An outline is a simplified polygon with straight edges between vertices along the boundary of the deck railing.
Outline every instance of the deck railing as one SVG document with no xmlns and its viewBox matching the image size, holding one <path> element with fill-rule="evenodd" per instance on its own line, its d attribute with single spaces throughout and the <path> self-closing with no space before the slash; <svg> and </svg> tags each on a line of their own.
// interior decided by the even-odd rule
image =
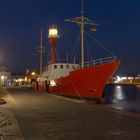
<svg viewBox="0 0 140 140">
<path fill-rule="evenodd" d="M 84 68 L 87 68 L 91 66 L 95 66 L 103 64 L 107 64 L 111 63 L 116 60 L 118 59 L 115 55 L 114 57 L 110 57 L 102 58 L 94 60 L 88 61 L 84 63 Z M 81 69 L 81 64 L 79 64 L 79 65 Z"/>
<path fill-rule="evenodd" d="M 116 60 L 117 60 L 119 59 L 115 56 L 113 57 L 109 57 L 97 59 L 88 61 L 84 63 L 84 67 L 83 68 L 87 68 L 91 66 L 95 66 L 103 64 L 107 64 L 111 63 Z M 78 63 L 67 62 L 66 60 L 61 61 L 63 60 L 59 61 L 61 60 L 56 60 L 56 63 L 61 63 L 59 62 L 63 63 L 67 63 L 76 64 Z M 82 69 L 82 66 L 81 63 L 77 65 L 80 65 L 76 68 L 74 69 Z"/>
</svg>

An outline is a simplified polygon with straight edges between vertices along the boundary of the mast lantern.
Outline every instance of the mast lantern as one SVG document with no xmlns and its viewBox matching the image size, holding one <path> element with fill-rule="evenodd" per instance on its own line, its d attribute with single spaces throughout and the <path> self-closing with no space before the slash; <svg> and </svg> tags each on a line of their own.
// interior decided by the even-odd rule
<svg viewBox="0 0 140 140">
<path fill-rule="evenodd" d="M 58 30 L 57 28 L 53 26 L 53 27 L 50 28 L 48 34 L 48 39 L 51 46 L 51 64 L 55 63 L 56 61 L 56 50 L 57 42 L 59 37 Z"/>
<path fill-rule="evenodd" d="M 58 33 L 58 29 L 54 27 L 49 29 L 49 33 L 48 38 L 59 38 Z"/>
<path fill-rule="evenodd" d="M 92 32 L 96 32 L 97 31 L 96 26 L 91 29 Z"/>
</svg>

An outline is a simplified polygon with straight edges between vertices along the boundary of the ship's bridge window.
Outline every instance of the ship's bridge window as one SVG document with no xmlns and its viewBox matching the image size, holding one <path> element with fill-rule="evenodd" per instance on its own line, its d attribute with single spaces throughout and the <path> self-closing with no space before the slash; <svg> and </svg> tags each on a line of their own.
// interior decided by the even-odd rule
<svg viewBox="0 0 140 140">
<path fill-rule="evenodd" d="M 69 65 L 66 65 L 67 70 L 69 67 Z"/>
<path fill-rule="evenodd" d="M 54 69 L 57 69 L 57 65 L 54 65 Z"/>
<path fill-rule="evenodd" d="M 75 68 L 73 64 L 72 69 L 74 69 Z"/>
<path fill-rule="evenodd" d="M 60 69 L 63 69 L 63 65 L 60 65 Z"/>
</svg>

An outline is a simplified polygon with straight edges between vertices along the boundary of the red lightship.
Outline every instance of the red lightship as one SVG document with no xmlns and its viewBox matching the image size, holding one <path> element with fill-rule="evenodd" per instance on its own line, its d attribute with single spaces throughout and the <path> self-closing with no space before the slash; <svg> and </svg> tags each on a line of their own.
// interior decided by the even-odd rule
<svg viewBox="0 0 140 140">
<path fill-rule="evenodd" d="M 49 29 L 49 34 L 48 36 L 49 42 L 51 46 L 51 59 L 50 63 L 42 74 L 43 79 L 44 83 L 46 82 L 48 86 L 47 91 L 48 89 L 49 93 L 60 95 L 64 95 L 74 97 L 80 97 L 78 96 L 89 98 L 101 98 L 103 93 L 103 90 L 107 82 L 111 77 L 117 69 L 120 63 L 120 60 L 114 56 L 114 57 L 101 58 L 96 60 L 91 60 L 87 62 L 84 61 L 84 27 L 85 25 L 98 26 L 98 25 L 87 18 L 83 16 L 83 12 L 81 12 L 81 16 L 76 18 L 66 20 L 66 21 L 74 23 L 78 23 L 76 24 L 80 25 L 81 33 L 81 64 L 69 63 L 58 63 L 57 64 L 55 54 L 56 56 L 56 49 L 57 41 L 59 37 L 57 28 L 53 27 L 54 28 Z M 42 84 L 42 86 L 44 85 L 46 84 Z"/>
</svg>

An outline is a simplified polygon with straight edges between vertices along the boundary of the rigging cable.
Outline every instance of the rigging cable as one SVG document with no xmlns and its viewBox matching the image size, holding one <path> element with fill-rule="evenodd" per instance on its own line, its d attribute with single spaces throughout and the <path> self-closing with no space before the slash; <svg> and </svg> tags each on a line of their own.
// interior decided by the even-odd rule
<svg viewBox="0 0 140 140">
<path fill-rule="evenodd" d="M 89 46 L 86 35 L 85 37 L 85 43 L 87 47 L 87 53 L 89 61 L 93 59 L 92 56 L 91 52 L 92 52 Z M 88 56 L 88 54 L 89 54 L 89 55 Z"/>
<path fill-rule="evenodd" d="M 117 56 L 109 50 L 105 48 L 103 44 L 100 42 L 94 37 L 87 32 L 85 33 L 94 40 L 95 40 L 95 42 L 107 52 L 111 55 L 113 56 Z"/>
<path fill-rule="evenodd" d="M 79 33 L 76 43 L 71 56 L 70 59 L 71 61 L 74 55 L 74 53 L 77 54 L 75 53 L 77 48 L 78 48 L 78 44 L 80 44 L 80 35 L 81 37 L 80 33 Z"/>
</svg>

